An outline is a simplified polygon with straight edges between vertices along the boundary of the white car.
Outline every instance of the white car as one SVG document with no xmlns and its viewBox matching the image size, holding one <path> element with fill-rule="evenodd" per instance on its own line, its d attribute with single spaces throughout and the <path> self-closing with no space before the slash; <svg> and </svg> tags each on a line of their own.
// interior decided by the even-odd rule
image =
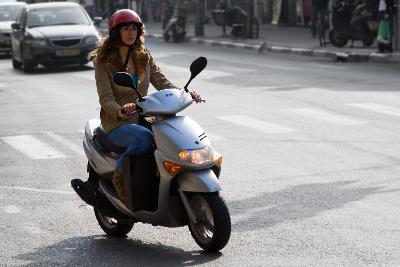
<svg viewBox="0 0 400 267">
<path fill-rule="evenodd" d="M 81 5 L 71 2 L 47 2 L 43 3 L 28 4 L 22 9 L 15 22 L 11 25 L 12 29 L 11 39 L 12 49 L 12 63 L 14 68 L 29 72 L 36 66 L 40 64 L 44 66 L 73 64 L 85 65 L 88 61 L 88 54 L 96 47 L 100 37 L 90 17 Z"/>
<path fill-rule="evenodd" d="M 11 25 L 15 20 L 20 11 L 26 4 L 25 2 L 0 1 L 0 52 L 4 52 L 9 53 L 11 52 L 11 42 L 10 35 L 12 30 Z"/>
</svg>

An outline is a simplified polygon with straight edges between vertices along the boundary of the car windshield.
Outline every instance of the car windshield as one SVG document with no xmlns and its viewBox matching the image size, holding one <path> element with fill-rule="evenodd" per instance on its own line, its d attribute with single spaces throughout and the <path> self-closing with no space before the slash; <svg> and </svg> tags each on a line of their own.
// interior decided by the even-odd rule
<svg viewBox="0 0 400 267">
<path fill-rule="evenodd" d="M 31 10 L 28 14 L 27 26 L 30 28 L 35 27 L 49 26 L 58 25 L 89 25 L 90 21 L 89 20 L 80 7 L 65 7 L 59 8 L 61 7 L 43 8 L 39 9 Z"/>
<path fill-rule="evenodd" d="M 22 7 L 21 5 L 13 5 L 8 6 L 0 6 L 0 21 L 14 21 Z"/>
</svg>

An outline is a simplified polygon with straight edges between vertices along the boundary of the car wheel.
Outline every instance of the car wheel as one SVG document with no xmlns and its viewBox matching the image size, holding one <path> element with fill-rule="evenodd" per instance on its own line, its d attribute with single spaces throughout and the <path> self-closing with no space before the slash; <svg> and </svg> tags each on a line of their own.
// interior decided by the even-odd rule
<svg viewBox="0 0 400 267">
<path fill-rule="evenodd" d="M 34 68 L 36 65 L 36 64 L 29 62 L 24 61 L 22 65 L 22 70 L 27 73 L 32 72 Z"/>
<path fill-rule="evenodd" d="M 22 63 L 18 61 L 13 58 L 12 59 L 12 64 L 14 69 L 21 69 L 22 65 Z"/>
<path fill-rule="evenodd" d="M 25 52 L 21 51 L 22 70 L 27 73 L 31 72 L 37 64 L 36 64 L 33 62 L 29 61 L 25 59 L 24 53 Z"/>
</svg>

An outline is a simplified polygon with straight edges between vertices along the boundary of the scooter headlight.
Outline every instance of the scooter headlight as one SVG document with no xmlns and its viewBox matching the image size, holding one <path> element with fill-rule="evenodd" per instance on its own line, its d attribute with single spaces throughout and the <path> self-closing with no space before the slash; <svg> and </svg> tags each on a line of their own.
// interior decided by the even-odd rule
<svg viewBox="0 0 400 267">
<path fill-rule="evenodd" d="M 204 164 L 212 162 L 212 152 L 211 148 L 209 146 L 200 149 L 190 150 L 184 150 L 180 151 L 179 156 L 180 159 L 188 162 L 194 164 Z"/>
</svg>

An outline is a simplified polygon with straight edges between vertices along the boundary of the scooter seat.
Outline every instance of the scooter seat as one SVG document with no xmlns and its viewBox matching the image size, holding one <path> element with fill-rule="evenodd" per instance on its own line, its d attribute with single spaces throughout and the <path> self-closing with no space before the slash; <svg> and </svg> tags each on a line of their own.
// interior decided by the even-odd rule
<svg viewBox="0 0 400 267">
<path fill-rule="evenodd" d="M 100 126 L 96 128 L 95 132 L 95 136 L 96 136 L 95 140 L 97 140 L 101 146 L 105 148 L 107 151 L 115 153 L 120 155 L 128 148 L 126 147 L 122 147 L 115 144 L 109 140 L 109 136 L 108 135 L 101 126 Z"/>
</svg>

